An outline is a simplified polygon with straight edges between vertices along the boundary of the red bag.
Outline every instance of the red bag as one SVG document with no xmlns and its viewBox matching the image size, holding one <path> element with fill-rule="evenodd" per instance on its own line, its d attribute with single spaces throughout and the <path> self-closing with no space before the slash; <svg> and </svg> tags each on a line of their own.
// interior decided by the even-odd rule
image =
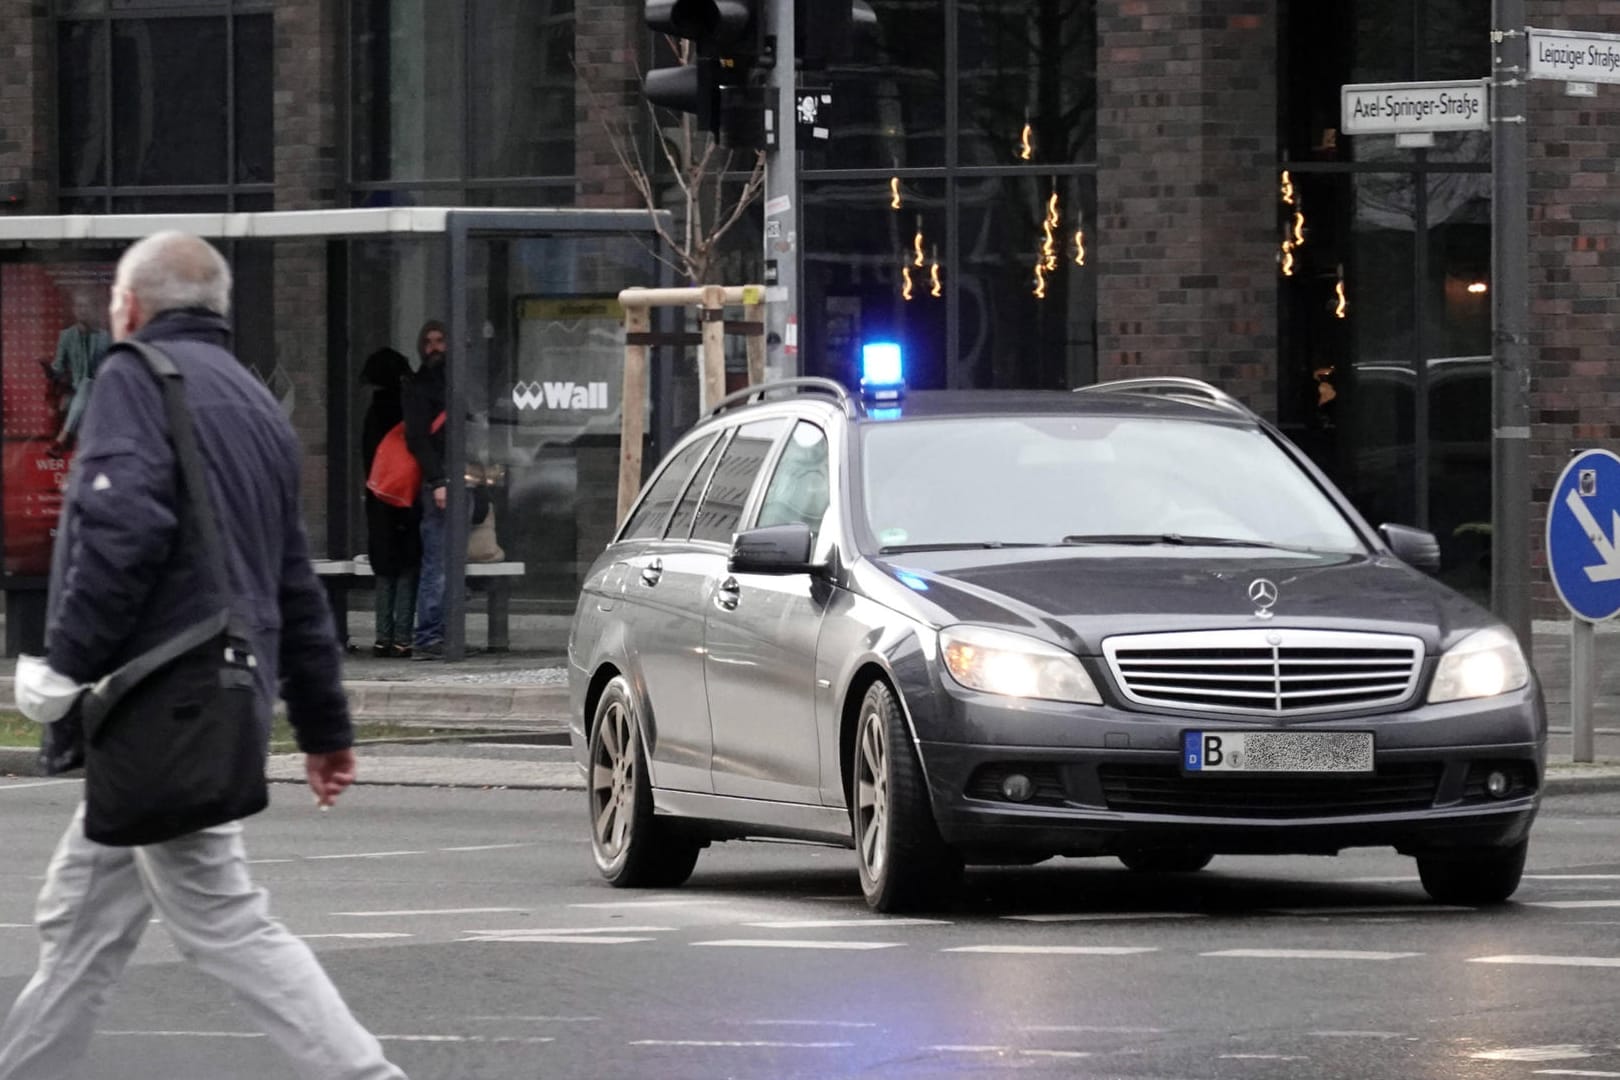
<svg viewBox="0 0 1620 1080">
<path fill-rule="evenodd" d="M 405 425 L 402 421 L 389 431 L 379 443 L 366 487 L 381 501 L 396 507 L 407 508 L 415 504 L 423 482 L 420 465 L 410 451 L 405 436 Z M 431 432 L 436 434 L 446 423 L 446 415 L 442 412 L 434 421 Z"/>
</svg>

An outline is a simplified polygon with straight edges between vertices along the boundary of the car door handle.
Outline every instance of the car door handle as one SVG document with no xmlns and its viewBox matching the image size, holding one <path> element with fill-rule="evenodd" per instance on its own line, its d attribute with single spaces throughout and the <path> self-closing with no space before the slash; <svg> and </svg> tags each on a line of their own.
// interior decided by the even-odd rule
<svg viewBox="0 0 1620 1080">
<path fill-rule="evenodd" d="M 654 561 L 642 569 L 640 576 L 643 585 L 650 587 L 656 586 L 661 579 L 663 568 L 662 559 L 655 559 Z"/>
<path fill-rule="evenodd" d="M 740 585 L 734 577 L 729 577 L 717 587 L 715 599 L 717 605 L 728 611 L 736 609 L 740 601 Z"/>
</svg>

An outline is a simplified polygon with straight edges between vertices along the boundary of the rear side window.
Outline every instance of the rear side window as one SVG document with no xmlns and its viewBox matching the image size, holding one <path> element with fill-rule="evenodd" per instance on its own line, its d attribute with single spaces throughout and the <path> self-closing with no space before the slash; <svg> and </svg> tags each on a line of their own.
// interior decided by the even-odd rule
<svg viewBox="0 0 1620 1080">
<path fill-rule="evenodd" d="M 723 435 L 709 452 L 679 501 L 665 535 L 670 540 L 687 540 L 695 516 L 697 505 L 707 486 L 721 452 L 724 437 Z"/>
<path fill-rule="evenodd" d="M 677 453 L 660 473 L 626 526 L 621 536 L 621 540 L 630 540 L 661 537 L 672 508 L 689 481 L 694 471 L 713 441 L 711 437 L 694 442 Z"/>
<path fill-rule="evenodd" d="M 786 426 L 787 420 L 776 419 L 743 424 L 720 458 L 698 510 L 691 539 L 714 541 L 729 544 L 737 528 L 750 493 L 775 442 Z"/>
</svg>

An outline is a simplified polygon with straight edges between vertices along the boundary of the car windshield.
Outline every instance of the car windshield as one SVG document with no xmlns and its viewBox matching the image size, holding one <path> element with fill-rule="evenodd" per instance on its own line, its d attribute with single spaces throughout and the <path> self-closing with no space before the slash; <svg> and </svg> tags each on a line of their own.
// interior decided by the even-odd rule
<svg viewBox="0 0 1620 1080">
<path fill-rule="evenodd" d="M 1351 525 L 1317 486 L 1263 431 L 1254 428 L 1161 419 L 1103 417 L 1029 416 L 937 419 L 865 425 L 862 446 L 863 504 L 868 526 L 883 549 L 1120 543 L 1231 546 L 1253 545 L 1337 552 L 1365 551 Z"/>
</svg>

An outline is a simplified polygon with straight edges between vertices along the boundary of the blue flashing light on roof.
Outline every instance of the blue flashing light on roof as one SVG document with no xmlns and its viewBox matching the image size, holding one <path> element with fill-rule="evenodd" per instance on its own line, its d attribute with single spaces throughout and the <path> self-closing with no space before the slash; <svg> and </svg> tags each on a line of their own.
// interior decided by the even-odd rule
<svg viewBox="0 0 1620 1080">
<path fill-rule="evenodd" d="M 897 401 L 904 389 L 903 356 L 901 346 L 893 342 L 870 342 L 862 346 L 861 389 L 863 396 L 875 401 Z"/>
</svg>

